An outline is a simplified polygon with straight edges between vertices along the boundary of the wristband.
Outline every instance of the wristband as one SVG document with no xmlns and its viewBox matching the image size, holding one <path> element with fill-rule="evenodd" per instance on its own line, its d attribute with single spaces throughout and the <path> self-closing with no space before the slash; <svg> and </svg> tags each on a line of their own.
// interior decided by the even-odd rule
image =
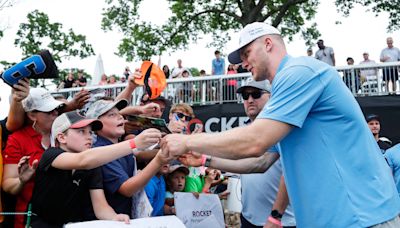
<svg viewBox="0 0 400 228">
<path fill-rule="evenodd" d="M 207 156 L 203 154 L 202 153 L 201 160 L 201 166 L 205 166 L 206 160 L 207 160 Z"/>
<path fill-rule="evenodd" d="M 280 226 L 278 227 L 282 227 L 282 224 L 280 220 L 279 222 L 279 220 L 274 218 L 270 216 L 268 217 L 268 221 L 274 224 Z"/>
<path fill-rule="evenodd" d="M 136 145 L 134 139 L 132 139 L 129 141 L 130 147 L 132 150 L 136 148 Z"/>
</svg>

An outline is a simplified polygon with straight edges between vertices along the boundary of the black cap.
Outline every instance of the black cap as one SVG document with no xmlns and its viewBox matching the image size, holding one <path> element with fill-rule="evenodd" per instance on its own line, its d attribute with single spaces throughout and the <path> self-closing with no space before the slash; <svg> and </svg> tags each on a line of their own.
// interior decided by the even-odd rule
<svg viewBox="0 0 400 228">
<path fill-rule="evenodd" d="M 380 122 L 380 117 L 378 115 L 374 114 L 368 114 L 366 117 L 366 121 L 369 122 L 373 120 L 375 120 L 379 122 Z"/>
<path fill-rule="evenodd" d="M 147 94 L 145 94 L 147 93 L 143 94 L 140 100 L 142 103 L 146 103 L 154 101 L 160 101 L 164 103 L 166 105 L 164 106 L 169 106 L 171 105 L 171 101 L 167 99 L 163 96 L 158 96 L 157 98 L 153 99 L 144 99 Z"/>
</svg>

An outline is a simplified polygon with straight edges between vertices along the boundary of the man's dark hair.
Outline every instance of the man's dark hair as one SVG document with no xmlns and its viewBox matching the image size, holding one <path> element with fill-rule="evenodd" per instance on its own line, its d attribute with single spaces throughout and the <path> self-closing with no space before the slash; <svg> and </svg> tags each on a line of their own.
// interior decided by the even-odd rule
<svg viewBox="0 0 400 228">
<path fill-rule="evenodd" d="M 216 50 L 214 53 L 215 55 L 220 54 L 220 51 Z"/>
<path fill-rule="evenodd" d="M 347 62 L 351 60 L 353 61 L 355 60 L 351 57 L 348 57 L 346 60 Z"/>
</svg>

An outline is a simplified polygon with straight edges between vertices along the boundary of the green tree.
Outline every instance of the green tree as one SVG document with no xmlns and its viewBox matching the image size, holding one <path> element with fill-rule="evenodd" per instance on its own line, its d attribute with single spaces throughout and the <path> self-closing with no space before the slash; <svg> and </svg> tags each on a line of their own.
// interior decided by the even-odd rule
<svg viewBox="0 0 400 228">
<path fill-rule="evenodd" d="M 351 11 L 355 5 L 360 5 L 366 7 L 368 11 L 374 12 L 376 16 L 384 12 L 388 13 L 389 15 L 388 19 L 389 21 L 387 28 L 388 32 L 392 32 L 400 29 L 400 2 L 397 0 L 335 0 L 335 5 L 337 6 L 338 12 L 342 12 L 343 16 L 349 16 Z"/>
<path fill-rule="evenodd" d="M 308 43 L 320 36 L 315 23 L 308 22 L 314 18 L 319 0 L 238 0 L 168 0 L 172 15 L 165 24 L 159 26 L 146 22 L 140 22 L 139 8 L 142 1 L 138 0 L 106 0 L 108 7 L 103 11 L 102 28 L 107 31 L 116 28 L 122 32 L 124 36 L 118 48 L 118 55 L 123 56 L 129 61 L 135 59 L 140 60 L 172 50 L 186 49 L 190 43 L 195 42 L 202 36 L 206 34 L 211 34 L 214 40 L 210 45 L 220 49 L 230 39 L 229 32 L 238 30 L 247 24 L 256 21 L 267 21 L 280 28 L 282 34 L 292 40 L 294 35 L 299 32 Z"/>
<path fill-rule="evenodd" d="M 199 72 L 198 68 L 194 67 L 192 67 L 189 69 L 192 75 L 192 76 L 197 77 L 195 76 L 200 76 L 200 70 Z"/>
<path fill-rule="evenodd" d="M 65 33 L 62 29 L 63 27 L 61 23 L 54 23 L 50 22 L 49 17 L 44 13 L 36 10 L 27 15 L 28 23 L 21 23 L 17 32 L 18 39 L 16 37 L 14 44 L 21 48 L 24 58 L 30 56 L 30 55 L 39 53 L 43 49 L 48 49 L 51 53 L 56 63 L 60 63 L 63 59 L 67 59 L 74 57 L 85 58 L 95 54 L 91 44 L 86 43 L 86 36 L 80 34 L 76 34 L 72 29 L 68 29 Z M 58 84 L 61 78 L 53 79 L 53 83 Z M 37 80 L 31 80 L 34 86 L 38 85 Z M 42 85 L 44 85 L 44 80 L 42 80 Z"/>
<path fill-rule="evenodd" d="M 122 32 L 123 37 L 116 53 L 120 56 L 125 57 L 127 61 L 147 59 L 165 52 L 181 49 L 187 49 L 189 44 L 193 43 L 206 34 L 211 34 L 214 40 L 208 45 L 220 49 L 230 39 L 229 32 L 237 31 L 249 23 L 257 21 L 265 21 L 280 29 L 283 35 L 291 41 L 296 34 L 301 34 L 307 46 L 313 46 L 315 41 L 320 35 L 316 24 L 313 20 L 321 0 L 190 0 L 167 0 L 172 16 L 162 25 L 157 25 L 141 21 L 139 9 L 142 0 L 105 0 L 108 6 L 103 12 L 102 27 L 105 31 L 117 29 Z M 398 29 L 400 24 L 400 5 L 397 0 L 335 0 L 338 11 L 348 16 L 351 9 L 357 4 L 368 7 L 377 14 L 381 12 L 389 12 L 390 16 L 389 28 L 393 30 Z"/>
<path fill-rule="evenodd" d="M 7 69 L 12 66 L 16 64 L 17 63 L 5 61 L 3 60 L 4 61 L 0 61 L 0 65 L 2 65 L 4 69 Z"/>
</svg>

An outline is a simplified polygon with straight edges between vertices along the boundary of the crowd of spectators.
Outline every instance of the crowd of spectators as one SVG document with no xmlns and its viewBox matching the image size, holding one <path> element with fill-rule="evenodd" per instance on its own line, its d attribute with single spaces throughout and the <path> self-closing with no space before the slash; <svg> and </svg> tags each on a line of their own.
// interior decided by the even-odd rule
<svg viewBox="0 0 400 228">
<path fill-rule="evenodd" d="M 54 97 L 43 88 L 29 88 L 29 79 L 22 79 L 12 90 L 9 116 L 1 122 L 2 131 L 3 167 L 2 193 L 3 211 L 33 213 L 32 217 L 27 220 L 27 214 L 6 215 L 3 221 L 5 227 L 24 227 L 28 222 L 31 227 L 61 227 L 64 223 L 101 219 L 111 219 L 125 222 L 134 217 L 131 209 L 135 207 L 133 199 L 143 190 L 153 209 L 150 216 L 172 215 L 176 213 L 173 193 L 178 192 L 192 192 L 197 198 L 199 193 L 216 194 L 223 200 L 230 193 L 226 191 L 227 180 L 221 170 L 232 172 L 245 173 L 253 170 L 252 166 L 263 161 L 262 157 L 252 160 L 236 161 L 237 166 L 230 162 L 213 158 L 204 168 L 204 161 L 202 156 L 193 152 L 176 160 L 170 160 L 167 155 L 157 149 L 148 149 L 151 145 L 158 142 L 162 136 L 159 130 L 138 128 L 136 124 L 125 120 L 127 115 L 140 115 L 159 119 L 168 108 L 168 127 L 171 132 L 183 134 L 195 134 L 203 132 L 203 125 L 197 126 L 191 130 L 188 124 L 196 116 L 191 106 L 185 103 L 174 104 L 163 96 L 152 100 L 144 93 L 139 106 L 131 106 L 131 94 L 138 86 L 130 79 L 126 88 L 114 99 L 110 97 L 100 98 L 90 105 L 84 116 L 79 111 L 89 100 L 89 92 L 81 89 L 69 103 L 62 97 Z M 260 224 L 268 211 L 275 207 L 274 197 L 262 198 L 260 206 L 269 208 L 255 208 L 248 206 L 260 200 L 262 193 L 258 186 L 265 188 L 278 189 L 281 172 L 274 169 L 267 171 L 260 164 L 258 172 L 263 172 L 275 183 L 275 187 L 270 186 L 271 182 L 261 185 L 259 176 L 243 175 L 244 185 L 242 202 L 244 206 L 241 218 L 242 224 Z M 243 98 L 245 110 L 250 119 L 254 119 L 269 98 L 270 86 L 252 80 L 234 91 Z M 391 141 L 379 135 L 381 118 L 373 113 L 365 118 L 383 154 L 392 146 Z M 293 213 L 289 211 L 285 221 L 289 227 L 295 225 Z M 134 147 L 145 151 L 131 153 Z M 285 212 L 285 207 L 280 209 L 280 213 Z M 236 69 L 232 65 L 228 71 Z M 181 76 L 186 77 L 184 70 Z"/>
<path fill-rule="evenodd" d="M 229 64 L 226 68 L 225 61 L 219 49 L 214 52 L 215 57 L 211 62 L 211 69 L 209 75 L 203 68 L 198 72 L 192 72 L 192 69 L 184 66 L 182 59 L 177 59 L 177 66 L 171 68 L 167 65 L 162 66 L 166 79 L 174 79 L 191 78 L 195 75 L 204 76 L 208 75 L 213 76 L 248 72 L 240 65 Z M 343 73 L 343 81 L 352 91 L 361 92 L 377 91 L 379 71 L 376 69 L 367 68 L 358 70 L 345 70 Z M 185 81 L 174 87 L 169 85 L 168 93 L 168 97 L 178 102 L 187 102 L 191 103 L 196 100 L 198 100 L 203 88 L 200 84 L 189 81 Z M 224 82 L 223 91 L 219 91 L 215 82 L 207 82 L 207 97 L 211 99 L 219 96 L 218 93 L 222 93 L 224 101 L 236 100 L 235 90 L 239 83 L 237 79 L 228 79 Z M 316 42 L 318 48 L 314 56 L 313 47 L 307 49 L 307 56 L 313 57 L 332 66 L 336 65 L 335 53 L 333 48 L 325 45 L 324 40 L 320 39 Z M 385 67 L 382 72 L 382 86 L 386 92 L 397 92 L 398 71 L 398 67 Z M 387 37 L 387 47 L 382 50 L 379 58 L 380 62 L 393 62 L 400 61 L 400 50 L 393 45 L 393 37 Z M 77 77 L 71 71 L 58 87 L 60 88 L 83 87 L 87 85 L 87 81 L 82 72 L 78 70 Z M 126 83 L 126 79 L 132 72 L 129 67 L 126 67 L 121 76 L 103 74 L 98 85 L 105 85 L 121 83 Z M 373 60 L 369 59 L 369 53 L 366 51 L 362 53 L 363 59 L 359 64 L 366 66 L 377 63 Z M 354 65 L 355 63 L 353 56 L 346 59 L 347 65 Z"/>
<path fill-rule="evenodd" d="M 170 83 L 167 89 L 167 97 L 172 100 L 179 103 L 187 102 L 192 104 L 199 101 L 204 89 L 206 90 L 206 99 L 213 101 L 222 94 L 222 97 L 225 102 L 236 101 L 238 98 L 235 91 L 242 82 L 240 78 L 231 78 L 223 81 L 222 88 L 217 80 L 212 79 L 202 82 L 195 82 L 190 80 Z M 397 67 L 387 67 L 382 70 L 382 80 L 378 85 L 379 70 L 370 68 L 356 70 L 352 69 L 347 70 L 343 70 L 343 80 L 350 90 L 359 93 L 378 92 L 378 87 L 382 87 L 384 92 L 397 92 L 398 71 Z M 222 56 L 220 51 L 216 50 L 214 53 L 215 58 L 211 62 L 211 69 L 209 75 L 203 68 L 198 72 L 190 68 L 184 66 L 182 59 L 177 59 L 177 65 L 171 68 L 167 65 L 163 65 L 162 69 L 165 75 L 166 79 L 180 79 L 191 78 L 195 75 L 206 76 L 231 75 L 248 71 L 240 65 L 229 64 L 226 68 L 225 60 Z M 307 49 L 307 56 L 313 57 L 335 67 L 336 63 L 334 48 L 325 45 L 324 40 L 320 39 L 317 43 L 318 50 L 314 54 L 312 46 Z M 400 50 L 393 46 L 393 38 L 387 37 L 387 47 L 382 50 L 380 57 L 380 62 L 392 62 L 400 60 Z M 128 76 L 133 72 L 127 66 L 120 77 L 113 75 L 108 76 L 103 74 L 98 85 L 105 85 L 119 83 L 125 83 Z M 79 74 L 76 80 L 71 72 L 64 81 L 63 88 L 67 88 L 86 85 L 86 79 L 82 78 Z M 362 54 L 363 60 L 358 64 L 366 66 L 377 63 L 373 60 L 369 59 L 369 53 L 365 51 Z M 349 66 L 355 65 L 354 57 L 349 57 L 345 60 Z M 206 86 L 202 86 L 205 82 Z"/>
<path fill-rule="evenodd" d="M 102 75 L 99 85 L 126 83 L 126 87 L 115 97 L 100 97 L 90 103 L 90 93 L 82 88 L 69 102 L 63 96 L 53 96 L 44 88 L 29 88 L 29 79 L 22 79 L 12 88 L 9 116 L 1 121 L 1 146 L 3 171 L 1 184 L 3 211 L 12 212 L 2 220 L 4 227 L 61 227 L 66 223 L 100 219 L 127 222 L 137 216 L 137 198 L 147 196 L 152 208 L 151 216 L 176 215 L 174 196 L 175 192 L 191 192 L 197 198 L 199 193 L 217 194 L 221 200 L 228 196 L 224 171 L 242 173 L 261 172 L 263 177 L 246 174 L 241 177 L 244 182 L 241 221 L 243 227 L 263 226 L 268 221 L 282 222 L 287 227 L 293 227 L 297 224 L 285 192 L 285 203 L 278 202 L 278 189 L 286 189 L 279 161 L 271 167 L 266 166 L 264 156 L 239 160 L 231 160 L 202 155 L 193 151 L 173 159 L 167 151 L 160 150 L 158 145 L 165 133 L 157 129 L 145 129 L 137 122 L 129 120 L 128 116 L 137 115 L 153 118 L 168 116 L 168 131 L 179 134 L 197 134 L 203 132 L 203 125 L 196 125 L 192 129 L 190 124 L 196 116 L 191 105 L 182 101 L 192 101 L 197 84 L 193 83 L 182 83 L 174 93 L 180 102 L 174 102 L 162 96 L 152 100 L 144 93 L 138 106 L 132 106 L 132 92 L 139 87 L 132 79 L 141 72 L 131 72 L 128 66 L 121 77 Z M 251 79 L 240 85 L 236 79 L 230 79 L 222 86 L 224 99 L 228 100 L 233 96 L 240 96 L 244 101 L 244 108 L 251 124 L 268 101 L 271 93 L 271 86 L 267 80 L 256 82 Z M 400 183 L 399 165 L 400 161 L 390 140 L 380 135 L 381 118 L 371 113 L 365 119 L 382 153 L 393 172 L 396 184 Z M 212 61 L 211 75 L 235 74 L 243 71 L 240 65 L 229 64 L 227 68 L 219 51 L 215 51 L 215 57 Z M 165 65 L 163 70 L 167 79 L 183 79 L 193 77 L 189 68 L 183 67 L 182 60 L 178 59 L 176 67 L 171 70 Z M 324 45 L 323 41 L 319 40 L 315 58 L 334 66 L 335 60 L 333 49 Z M 87 83 L 82 71 L 78 71 L 77 79 L 71 71 L 60 86 L 64 88 L 85 87 Z M 400 51 L 393 48 L 393 40 L 388 38 L 388 47 L 382 51 L 381 61 L 400 61 Z M 360 70 L 355 81 L 353 75 L 344 75 L 345 84 L 357 88 L 361 86 L 361 76 L 372 77 L 376 72 Z M 383 71 L 384 82 L 398 81 L 397 68 L 394 72 Z M 365 51 L 362 64 L 374 63 Z M 352 66 L 355 60 L 349 56 L 347 63 Z M 272 147 L 267 150 L 276 154 L 279 150 Z M 306 51 L 312 57 L 312 48 Z M 84 111 L 80 110 L 86 105 L 90 106 Z M 200 75 L 207 75 L 203 69 Z M 208 90 L 213 91 L 212 83 Z"/>
<path fill-rule="evenodd" d="M 355 69 L 345 70 L 343 76 L 343 80 L 349 89 L 355 93 L 366 92 L 375 92 L 379 91 L 378 87 L 381 87 L 381 91 L 392 93 L 397 93 L 398 73 L 399 69 L 395 66 L 389 66 L 387 67 L 383 67 L 381 77 L 378 70 L 370 68 L 353 70 Z M 396 62 L 400 61 L 400 49 L 394 46 L 392 37 L 388 37 L 386 40 L 387 47 L 382 50 L 379 57 L 380 62 Z M 332 66 L 336 66 L 335 54 L 332 47 L 325 46 L 324 42 L 321 38 L 317 43 L 318 49 L 314 57 L 319 60 L 324 62 Z M 377 63 L 373 60 L 369 59 L 369 53 L 366 51 L 362 53 L 363 59 L 359 64 L 366 66 Z M 355 62 L 353 57 L 348 57 L 346 60 L 348 66 L 354 65 Z M 312 57 L 313 51 L 311 47 L 307 49 L 307 56 Z M 383 82 L 379 83 L 378 77 Z"/>
<path fill-rule="evenodd" d="M 70 71 L 65 79 L 59 84 L 58 88 L 60 89 L 64 88 L 81 87 L 85 87 L 87 84 L 87 80 L 84 75 L 82 70 L 78 70 L 77 75 L 77 77 L 75 77 L 74 73 L 71 71 Z"/>
<path fill-rule="evenodd" d="M 217 185 L 225 185 L 220 170 L 188 167 L 176 160 L 172 161 L 158 149 L 151 149 L 150 146 L 157 143 L 162 136 L 160 130 L 136 128 L 134 123 L 125 121 L 126 115 L 139 115 L 156 118 L 160 118 L 166 108 L 170 109 L 168 129 L 173 133 L 192 134 L 202 132 L 202 125 L 190 132 L 188 122 L 196 117 L 189 104 L 174 104 L 162 97 L 152 100 L 144 93 L 140 106 L 131 106 L 131 94 L 139 86 L 129 79 L 126 88 L 114 99 L 110 97 L 102 97 L 91 103 L 85 113 L 79 110 L 89 103 L 90 93 L 84 89 L 75 94 L 72 100 L 68 101 L 58 93 L 55 98 L 44 88 L 29 88 L 29 79 L 22 79 L 12 91 L 9 117 L 1 121 L 2 132 L 3 166 L 4 170 L 2 182 L 3 211 L 22 213 L 5 216 L 3 223 L 4 227 L 61 227 L 65 223 L 100 219 L 117 220 L 125 222 L 134 217 L 132 210 L 135 205 L 131 199 L 136 197 L 143 189 L 153 208 L 152 217 L 167 214 L 175 214 L 173 192 L 214 193 Z M 182 78 L 188 75 L 187 71 L 182 71 Z M 131 152 L 136 147 L 140 152 Z M 226 192 L 219 197 L 226 198 Z M 32 212 L 32 217 L 26 216 Z"/>
</svg>

